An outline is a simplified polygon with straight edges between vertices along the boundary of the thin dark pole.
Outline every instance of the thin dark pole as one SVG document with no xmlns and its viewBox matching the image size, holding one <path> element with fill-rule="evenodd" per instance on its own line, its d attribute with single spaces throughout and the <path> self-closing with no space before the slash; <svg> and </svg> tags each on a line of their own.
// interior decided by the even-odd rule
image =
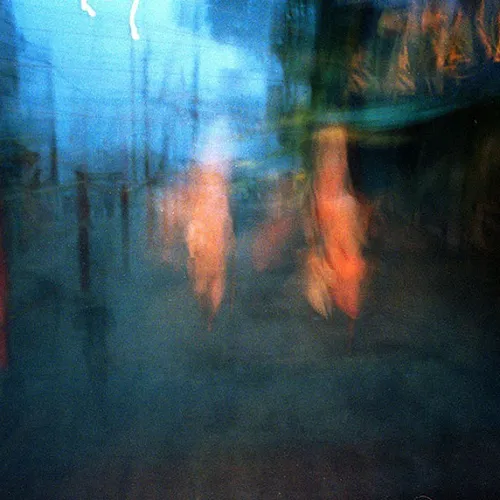
<svg viewBox="0 0 500 500">
<path fill-rule="evenodd" d="M 194 152 L 197 145 L 200 124 L 199 107 L 199 94 L 200 72 L 200 48 L 197 42 L 193 69 L 192 93 L 191 102 L 191 115 L 193 127 L 192 132 L 192 148 Z M 196 7 L 194 22 L 194 30 L 195 34 L 198 34 L 200 26 L 200 21 L 199 6 Z"/>
<path fill-rule="evenodd" d="M 136 93 L 135 70 L 135 59 L 134 40 L 131 39 L 130 54 L 131 76 L 131 125 L 132 131 L 131 138 L 132 142 L 131 147 L 131 177 L 133 182 L 136 182 L 137 178 L 136 162 L 137 162 L 136 123 L 136 98 L 135 93 Z"/>
<path fill-rule="evenodd" d="M 122 231 L 122 246 L 123 268 L 126 273 L 129 273 L 130 269 L 130 258 L 129 254 L 130 240 L 130 229 L 129 206 L 129 188 L 126 182 L 122 184 L 121 193 L 121 209 Z"/>
<path fill-rule="evenodd" d="M 49 95 L 51 110 L 52 112 L 50 128 L 51 127 L 50 157 L 50 182 L 57 185 L 59 180 L 58 163 L 57 144 L 56 127 L 55 104 L 55 92 L 53 74 L 53 70 L 52 65 L 49 70 L 49 87 L 50 97 Z"/>
<path fill-rule="evenodd" d="M 149 64 L 150 50 L 149 41 L 148 41 L 146 50 L 144 54 L 143 63 L 143 92 L 142 92 L 144 111 L 144 169 L 145 181 L 149 184 L 150 178 L 150 139 L 151 133 L 149 110 Z"/>
<path fill-rule="evenodd" d="M 90 289 L 90 239 L 89 235 L 90 223 L 90 203 L 88 193 L 88 173 L 81 171 L 76 171 L 77 183 L 77 202 L 78 224 L 78 244 L 79 254 L 80 276 L 80 284 L 82 292 L 88 292 Z"/>
<path fill-rule="evenodd" d="M 146 189 L 146 205 L 147 227 L 147 244 L 149 249 L 153 248 L 154 244 L 155 230 L 155 219 L 154 200 L 154 196 L 153 185 L 150 183 L 148 183 Z"/>
</svg>

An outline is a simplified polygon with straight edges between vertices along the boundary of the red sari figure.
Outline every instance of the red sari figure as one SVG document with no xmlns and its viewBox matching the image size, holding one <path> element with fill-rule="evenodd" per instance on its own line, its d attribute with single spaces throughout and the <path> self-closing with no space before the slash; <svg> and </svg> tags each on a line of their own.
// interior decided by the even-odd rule
<svg viewBox="0 0 500 500">
<path fill-rule="evenodd" d="M 316 167 L 312 187 L 310 214 L 306 226 L 306 234 L 309 244 L 309 249 L 306 255 L 305 270 L 306 297 L 313 308 L 324 317 L 330 316 L 335 306 L 351 318 L 350 327 L 352 336 L 353 322 L 360 314 L 362 285 L 366 276 L 367 266 L 362 253 L 367 226 L 365 214 L 361 205 L 354 196 L 350 182 L 347 159 L 347 135 L 344 128 L 333 126 L 317 132 L 315 139 L 316 153 Z"/>
<path fill-rule="evenodd" d="M 190 177 L 190 202 L 189 219 L 186 226 L 185 238 L 189 255 L 188 266 L 188 272 L 196 296 L 203 311 L 208 316 L 208 329 L 211 331 L 213 320 L 221 305 L 225 293 L 228 258 L 234 246 L 233 224 L 230 210 L 228 181 L 222 172 L 205 166 L 193 168 Z"/>
<path fill-rule="evenodd" d="M 164 248 L 164 259 L 168 261 L 176 260 L 172 251 L 177 241 L 182 240 L 188 253 L 187 263 L 188 275 L 195 295 L 208 321 L 208 329 L 211 330 L 214 318 L 219 310 L 225 293 L 228 261 L 235 248 L 235 239 L 233 231 L 233 223 L 230 211 L 230 180 L 231 158 L 230 146 L 231 140 L 229 127 L 226 119 L 222 118 L 214 121 L 208 129 L 199 151 L 195 151 L 195 159 L 189 171 L 187 185 L 168 191 L 163 201 Z"/>
</svg>

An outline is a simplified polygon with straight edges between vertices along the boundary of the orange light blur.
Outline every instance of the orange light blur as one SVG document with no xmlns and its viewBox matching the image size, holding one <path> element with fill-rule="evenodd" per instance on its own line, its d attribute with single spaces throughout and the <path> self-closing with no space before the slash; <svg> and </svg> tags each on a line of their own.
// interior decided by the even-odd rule
<svg viewBox="0 0 500 500">
<path fill-rule="evenodd" d="M 347 135 L 344 129 L 339 127 L 331 127 L 318 133 L 316 137 L 317 153 L 317 162 L 312 196 L 311 211 L 312 236 L 311 245 L 305 258 L 305 294 L 312 307 L 320 314 L 326 317 L 330 315 L 334 304 L 352 319 L 358 318 L 361 304 L 361 287 L 366 274 L 366 264 L 362 251 L 366 233 L 367 221 L 361 206 L 352 193 L 350 186 L 347 161 Z"/>
<path fill-rule="evenodd" d="M 188 270 L 193 284 L 195 293 L 201 304 L 209 313 L 210 319 L 216 314 L 221 305 L 225 290 L 227 263 L 228 256 L 234 245 L 234 238 L 229 203 L 229 188 L 227 179 L 219 172 L 196 167 L 190 174 L 190 206 L 189 219 L 185 235 L 189 258 Z"/>
<path fill-rule="evenodd" d="M 185 186 L 180 186 L 167 191 L 163 203 L 164 260 L 180 265 L 175 253 L 175 246 L 182 240 L 187 250 L 187 265 L 189 277 L 195 294 L 204 312 L 208 314 L 210 329 L 214 317 L 220 308 L 226 288 L 227 260 L 234 247 L 233 223 L 230 212 L 228 179 L 220 172 L 205 166 L 194 166 L 189 173 L 189 183 Z"/>
</svg>

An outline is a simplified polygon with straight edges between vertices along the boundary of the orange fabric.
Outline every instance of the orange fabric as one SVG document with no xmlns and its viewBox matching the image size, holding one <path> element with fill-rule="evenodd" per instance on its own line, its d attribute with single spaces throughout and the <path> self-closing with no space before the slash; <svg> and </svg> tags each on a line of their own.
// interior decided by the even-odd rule
<svg viewBox="0 0 500 500">
<path fill-rule="evenodd" d="M 188 252 L 188 272 L 195 294 L 204 307 L 209 309 L 211 316 L 215 315 L 220 307 L 225 291 L 227 259 L 234 243 L 229 203 L 229 185 L 224 175 L 212 169 L 195 167 L 190 172 L 188 185 L 168 191 L 163 201 L 164 259 L 170 262 L 173 260 L 172 249 L 177 242 L 184 241 Z"/>
<path fill-rule="evenodd" d="M 232 228 L 232 221 L 229 208 L 229 198 L 227 181 L 220 173 L 199 170 L 193 173 L 190 197 L 191 201 L 191 208 L 185 236 L 191 265 L 191 275 L 196 295 L 207 300 L 209 306 L 213 314 L 217 312 L 221 304 L 225 289 L 226 273 L 226 261 L 231 248 L 233 239 Z"/>
<path fill-rule="evenodd" d="M 355 318 L 359 315 L 361 302 L 361 285 L 366 275 L 366 263 L 362 255 L 362 251 L 366 230 L 366 221 L 360 205 L 349 189 L 346 147 L 346 134 L 340 129 L 334 128 L 318 135 L 318 158 L 313 187 L 314 205 L 313 214 L 316 224 L 316 245 L 322 249 L 313 248 L 309 251 L 317 256 L 309 256 L 309 266 L 305 271 L 316 274 L 316 279 L 324 281 L 316 287 L 320 290 L 328 290 L 329 298 L 313 298 L 311 294 L 311 275 L 307 280 L 308 298 L 314 308 L 324 316 L 329 307 L 322 308 L 320 304 L 327 304 L 331 301 L 351 318 Z M 322 262 L 311 265 L 318 258 Z M 318 270 L 322 273 L 321 279 Z"/>
</svg>

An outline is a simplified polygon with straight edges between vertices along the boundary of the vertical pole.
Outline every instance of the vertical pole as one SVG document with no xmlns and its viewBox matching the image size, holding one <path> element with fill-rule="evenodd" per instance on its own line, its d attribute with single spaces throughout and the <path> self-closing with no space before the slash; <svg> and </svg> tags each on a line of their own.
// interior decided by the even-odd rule
<svg viewBox="0 0 500 500">
<path fill-rule="evenodd" d="M 196 57 L 194 64 L 193 79 L 193 93 L 191 107 L 191 115 L 193 127 L 192 130 L 192 148 L 194 152 L 196 145 L 199 132 L 199 88 L 198 84 L 199 76 L 199 52 L 197 52 Z"/>
<path fill-rule="evenodd" d="M 130 55 L 131 75 L 131 127 L 132 125 L 131 138 L 132 142 L 131 147 L 131 174 L 132 182 L 135 182 L 137 179 L 136 162 L 137 158 L 136 143 L 136 99 L 135 92 L 136 94 L 135 83 L 135 58 L 134 41 L 135 40 L 131 39 Z"/>
<path fill-rule="evenodd" d="M 87 293 L 90 289 L 90 240 L 89 236 L 90 222 L 90 203 L 88 193 L 88 173 L 84 171 L 76 171 L 77 183 L 77 202 L 78 224 L 78 244 L 79 254 L 80 276 L 80 284 L 82 292 Z"/>
<path fill-rule="evenodd" d="M 58 162 L 57 145 L 57 141 L 55 133 L 55 124 L 53 124 L 53 128 L 51 140 L 50 155 L 51 164 L 50 171 L 50 181 L 55 185 L 57 185 L 59 181 L 58 170 Z M 55 117 L 54 120 L 55 122 Z"/>
<path fill-rule="evenodd" d="M 55 91 L 53 75 L 53 68 L 52 65 L 49 69 L 49 81 L 51 113 L 52 113 L 50 126 L 51 130 L 50 147 L 50 182 L 55 188 L 59 183 L 58 160 L 56 126 L 56 114 Z M 61 200 L 58 188 L 56 188 L 53 195 L 54 213 L 57 220 L 61 216 L 60 203 Z"/>
<path fill-rule="evenodd" d="M 166 98 L 167 88 L 167 73 L 165 73 L 161 88 L 159 101 L 161 106 L 162 112 L 162 152 L 161 161 L 159 167 L 159 171 L 162 179 L 166 178 L 165 177 L 165 172 L 169 159 L 169 154 L 168 150 L 169 146 L 168 121 L 167 114 Z"/>
<path fill-rule="evenodd" d="M 149 99 L 149 62 L 150 52 L 149 39 L 148 41 L 146 50 L 143 59 L 143 92 L 142 92 L 144 111 L 144 174 L 146 183 L 149 183 L 150 179 L 150 128 L 149 105 L 148 101 Z"/>
<path fill-rule="evenodd" d="M 124 272 L 128 274 L 130 270 L 130 259 L 129 255 L 130 239 L 130 231 L 129 208 L 129 190 L 128 183 L 124 182 L 121 189 L 121 208 L 122 230 L 122 246 L 123 266 Z"/>
<path fill-rule="evenodd" d="M 7 294 L 8 278 L 6 252 L 4 246 L 4 209 L 3 204 L 0 200 L 0 370 L 6 370 L 9 364 L 8 345 L 7 316 Z"/>
<path fill-rule="evenodd" d="M 146 202 L 147 232 L 147 245 L 149 249 L 153 248 L 154 243 L 155 225 L 154 195 L 153 190 L 153 186 L 148 182 L 146 189 L 147 189 L 146 194 L 147 198 Z"/>
<path fill-rule="evenodd" d="M 162 157 L 160 165 L 160 175 L 162 179 L 164 179 L 166 170 L 169 163 L 169 141 L 168 128 L 167 119 L 165 116 L 163 119 L 162 135 L 163 137 L 163 144 Z"/>
<path fill-rule="evenodd" d="M 196 43 L 194 64 L 193 69 L 192 93 L 191 114 L 193 124 L 192 137 L 192 149 L 195 150 L 199 132 L 199 83 L 200 49 L 198 41 L 198 36 L 200 24 L 199 19 L 199 7 L 197 3 L 195 14 L 194 23 L 194 30 L 197 41 Z"/>
<path fill-rule="evenodd" d="M 50 157 L 50 180 L 52 184 L 58 184 L 58 166 L 57 145 L 56 128 L 55 105 L 55 91 L 53 77 L 53 70 L 52 65 L 49 70 L 49 93 L 50 91 L 49 100 L 52 114 L 50 127 L 51 129 Z"/>
</svg>

